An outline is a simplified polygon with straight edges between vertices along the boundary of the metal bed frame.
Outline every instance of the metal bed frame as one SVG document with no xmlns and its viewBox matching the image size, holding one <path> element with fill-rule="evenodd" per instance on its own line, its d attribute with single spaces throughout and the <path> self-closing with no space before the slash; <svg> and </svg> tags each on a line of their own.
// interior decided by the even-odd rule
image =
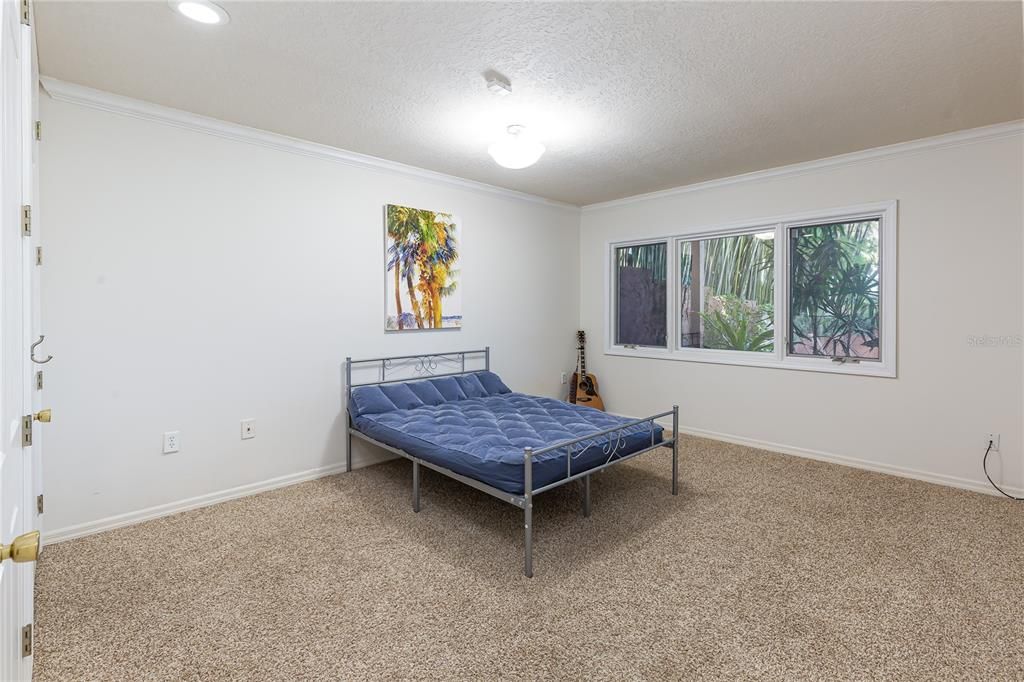
<svg viewBox="0 0 1024 682">
<path fill-rule="evenodd" d="M 533 536 L 532 505 L 535 496 L 579 479 L 583 482 L 582 512 L 586 518 L 591 514 L 590 479 L 592 474 L 663 446 L 672 446 L 672 495 L 678 495 L 678 406 L 674 405 L 672 410 L 630 421 L 621 425 L 537 449 L 526 447 L 523 452 L 524 494 L 515 495 L 453 471 L 376 440 L 356 429 L 349 413 L 347 432 L 346 471 L 352 471 L 352 435 L 409 460 L 413 463 L 412 504 L 414 513 L 420 511 L 420 467 L 424 466 L 486 493 L 523 510 L 524 518 L 525 548 L 524 575 L 533 576 L 532 558 Z M 347 357 L 345 363 L 346 412 L 354 387 L 401 383 L 415 380 L 469 374 L 483 370 L 466 368 L 467 357 L 483 355 L 485 372 L 490 370 L 490 346 L 483 349 L 430 354 L 395 356 L 357 360 Z M 562 449 L 566 451 L 566 477 L 534 490 L 532 483 L 532 459 L 538 455 Z M 626 455 L 618 455 L 625 443 L 623 430 L 644 423 L 650 423 L 651 444 L 647 447 Z M 604 463 L 573 474 L 572 462 L 592 447 L 599 447 L 606 457 Z M 672 415 L 672 437 L 655 442 L 656 420 Z M 353 383 L 353 368 L 373 369 L 376 364 L 378 380 Z M 411 370 L 413 377 L 389 378 L 389 374 L 399 369 Z M 458 371 L 437 371 L 445 364 L 452 366 Z M 607 442 L 600 443 L 594 440 L 608 435 Z"/>
</svg>

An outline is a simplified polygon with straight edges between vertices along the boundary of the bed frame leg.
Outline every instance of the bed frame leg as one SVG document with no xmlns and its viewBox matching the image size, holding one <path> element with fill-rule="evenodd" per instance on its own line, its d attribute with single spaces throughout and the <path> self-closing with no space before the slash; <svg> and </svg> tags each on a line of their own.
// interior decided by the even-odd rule
<svg viewBox="0 0 1024 682">
<path fill-rule="evenodd" d="M 583 495 L 583 513 L 584 517 L 591 517 L 591 476 L 587 474 L 583 479 L 584 490 Z"/>
<path fill-rule="evenodd" d="M 417 513 L 420 511 L 420 465 L 418 461 L 413 461 L 413 511 Z"/>
<path fill-rule="evenodd" d="M 524 521 L 525 543 L 525 554 L 524 575 L 529 578 L 533 577 L 532 544 L 532 486 L 532 448 L 526 447 L 524 455 Z"/>
<path fill-rule="evenodd" d="M 353 441 L 350 426 L 347 430 L 346 460 L 346 472 L 352 472 L 352 443 Z"/>
<path fill-rule="evenodd" d="M 672 470 L 672 495 L 678 495 L 678 452 L 679 446 L 678 442 L 679 434 L 679 414 L 678 416 L 679 409 L 678 405 L 673 405 L 673 417 Z"/>
<path fill-rule="evenodd" d="M 352 357 L 346 357 L 344 368 L 344 383 L 346 395 L 345 410 L 346 416 L 345 420 L 347 441 L 346 452 L 346 472 L 352 472 L 352 425 L 351 412 L 348 410 L 351 404 L 352 392 Z"/>
</svg>

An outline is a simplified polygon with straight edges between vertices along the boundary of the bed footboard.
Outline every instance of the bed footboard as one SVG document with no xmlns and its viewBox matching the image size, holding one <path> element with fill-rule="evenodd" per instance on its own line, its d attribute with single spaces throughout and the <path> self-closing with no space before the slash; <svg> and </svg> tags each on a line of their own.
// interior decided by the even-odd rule
<svg viewBox="0 0 1024 682">
<path fill-rule="evenodd" d="M 655 449 L 672 445 L 672 472 L 671 495 L 678 495 L 678 405 L 674 405 L 672 410 L 628 422 L 615 427 L 558 443 L 541 449 L 524 448 L 524 491 L 523 500 L 525 549 L 524 573 L 528 578 L 533 576 L 532 555 L 532 502 L 534 496 L 576 480 L 583 479 L 583 515 L 589 517 L 591 512 L 590 479 L 592 474 Z M 565 449 L 566 477 L 533 490 L 533 460 L 537 455 Z M 650 445 L 625 455 L 619 455 L 625 444 L 625 430 L 648 423 L 650 427 Z M 573 462 L 595 447 L 601 449 L 605 459 L 601 464 L 573 473 Z M 672 415 L 672 429 L 671 438 L 656 439 L 657 420 Z"/>
</svg>

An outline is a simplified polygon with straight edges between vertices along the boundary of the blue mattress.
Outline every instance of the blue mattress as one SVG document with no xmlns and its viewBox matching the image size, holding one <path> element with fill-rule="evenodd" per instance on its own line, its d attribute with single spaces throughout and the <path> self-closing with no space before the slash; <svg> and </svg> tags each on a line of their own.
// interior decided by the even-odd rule
<svg viewBox="0 0 1024 682">
<path fill-rule="evenodd" d="M 353 390 L 349 408 L 356 429 L 374 439 L 422 459 L 513 494 L 524 494 L 524 447 L 542 448 L 626 423 L 631 420 L 558 400 L 511 392 L 494 373 L 481 372 L 475 374 L 402 384 L 360 387 Z M 566 477 L 566 449 L 560 449 L 533 457 L 533 488 L 539 488 Z M 588 440 L 590 447 L 580 453 L 578 447 L 572 462 L 572 473 L 576 474 L 604 463 L 610 458 L 605 449 L 618 434 Z M 650 446 L 652 442 L 652 427 L 647 423 L 624 429 L 615 456 L 621 457 Z M 654 442 L 661 441 L 663 429 L 655 425 Z"/>
</svg>

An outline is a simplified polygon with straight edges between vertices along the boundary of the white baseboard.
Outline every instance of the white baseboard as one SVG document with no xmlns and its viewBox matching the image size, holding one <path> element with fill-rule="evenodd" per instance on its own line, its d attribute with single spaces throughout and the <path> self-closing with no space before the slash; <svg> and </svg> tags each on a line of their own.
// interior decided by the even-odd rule
<svg viewBox="0 0 1024 682">
<path fill-rule="evenodd" d="M 46 544 L 56 543 L 142 522 L 332 475 L 343 472 L 345 467 L 343 462 L 186 499 L 45 532 L 44 539 Z M 716 432 L 680 425 L 679 431 L 684 434 L 785 454 L 903 477 L 991 495 L 1000 495 L 986 481 L 969 479 L 924 471 L 841 455 Z M 386 456 L 354 457 L 353 469 L 393 458 Z M 1001 486 L 1009 493 L 1017 497 L 1024 496 L 1024 489 L 1010 486 Z M 658 421 L 664 427 L 671 430 L 671 422 Z"/>
<path fill-rule="evenodd" d="M 975 480 L 942 474 L 923 471 L 895 465 L 765 441 L 704 430 L 680 425 L 679 431 L 684 434 L 726 442 L 744 446 L 862 469 L 991 495 L 1002 496 L 985 480 Z M 1016 497 L 1024 496 L 1024 489 L 1000 484 L 1005 491 Z M 659 422 L 664 428 L 671 429 L 671 422 L 665 423 Z"/>
<path fill-rule="evenodd" d="M 345 472 L 345 462 L 335 464 L 299 472 L 177 501 L 44 532 L 43 539 L 45 544 L 56 543 L 187 511 L 212 505 L 222 502 Z M 354 457 L 353 469 L 380 461 L 369 457 Z"/>
</svg>

